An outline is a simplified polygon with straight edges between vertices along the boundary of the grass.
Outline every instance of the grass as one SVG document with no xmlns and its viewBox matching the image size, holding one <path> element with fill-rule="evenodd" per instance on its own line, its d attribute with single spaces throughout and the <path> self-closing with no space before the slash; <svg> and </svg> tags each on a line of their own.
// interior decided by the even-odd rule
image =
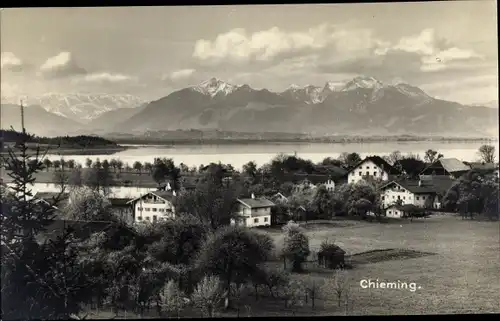
<svg viewBox="0 0 500 321">
<path fill-rule="evenodd" d="M 455 216 L 438 215 L 424 220 L 406 221 L 389 224 L 354 222 L 349 226 L 337 227 L 333 224 L 321 227 L 315 226 L 305 228 L 312 250 L 318 250 L 321 242 L 327 238 L 342 247 L 351 257 L 355 267 L 348 272 L 350 277 L 350 314 L 364 315 L 470 313 L 500 313 L 500 280 L 497 275 L 500 270 L 499 231 L 499 223 L 462 220 Z M 393 282 L 415 282 L 422 288 L 415 292 L 393 289 L 364 289 L 358 284 L 363 279 L 382 280 Z M 344 314 L 346 310 L 337 308 L 337 301 L 331 289 L 324 292 L 332 295 L 324 295 L 317 309 L 310 314 Z M 327 281 L 333 277 L 334 272 L 318 273 L 294 274 L 293 278 L 304 280 L 317 279 L 321 281 Z M 267 231 L 275 241 L 278 252 L 283 243 L 282 235 L 277 231 Z M 281 268 L 281 264 L 277 263 L 277 268 Z"/>
<path fill-rule="evenodd" d="M 240 317 L 338 315 L 395 315 L 475 313 L 500 313 L 500 281 L 498 277 L 500 269 L 499 226 L 497 222 L 483 222 L 464 220 L 454 215 L 437 215 L 424 220 L 403 221 L 384 224 L 359 221 L 337 221 L 330 224 L 325 222 L 304 224 L 305 233 L 309 236 L 311 250 L 318 250 L 321 243 L 327 238 L 342 247 L 347 253 L 353 268 L 348 270 L 349 286 L 349 297 L 347 309 L 343 301 L 339 307 L 333 284 L 334 271 L 322 268 L 313 263 L 304 264 L 306 272 L 292 275 L 292 279 L 324 284 L 313 310 L 310 303 L 295 309 L 285 308 L 283 300 L 271 298 L 262 292 L 259 301 L 255 299 L 251 290 L 243 296 L 240 305 Z M 421 288 L 413 292 L 407 289 L 364 289 L 359 285 L 362 279 L 367 279 L 391 282 L 414 282 Z M 276 228 L 254 229 L 260 233 L 268 234 L 274 239 L 278 252 L 283 244 L 281 230 Z M 282 262 L 274 261 L 266 263 L 270 268 L 283 269 Z M 235 310 L 218 314 L 223 317 L 237 317 Z M 186 312 L 182 317 L 198 317 L 197 312 Z M 146 318 L 159 317 L 152 310 Z M 134 318 L 134 314 L 129 314 L 128 318 Z"/>
</svg>

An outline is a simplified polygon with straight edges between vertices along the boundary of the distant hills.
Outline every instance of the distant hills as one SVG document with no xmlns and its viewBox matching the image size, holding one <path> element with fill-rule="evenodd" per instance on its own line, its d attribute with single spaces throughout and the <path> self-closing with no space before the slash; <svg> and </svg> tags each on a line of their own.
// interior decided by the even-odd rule
<svg viewBox="0 0 500 321">
<path fill-rule="evenodd" d="M 65 117 L 69 122 L 65 122 L 59 118 L 47 119 L 47 127 L 59 122 L 80 132 L 123 133 L 142 135 L 147 132 L 156 131 L 174 131 L 180 129 L 215 130 L 239 132 L 266 132 L 305 133 L 315 135 L 401 135 L 482 136 L 498 136 L 498 109 L 482 106 L 468 106 L 453 102 L 433 98 L 417 87 L 404 83 L 388 85 L 372 77 L 357 77 L 343 84 L 326 83 L 322 86 L 310 86 L 301 87 L 293 85 L 282 92 L 272 92 L 266 89 L 256 90 L 247 85 L 234 85 L 215 78 L 205 81 L 198 85 L 179 90 L 157 100 L 147 103 L 132 99 L 126 104 L 127 108 L 118 108 L 116 104 L 104 111 L 87 113 L 84 120 L 78 118 L 79 123 L 77 127 L 69 116 Z M 58 109 L 58 115 L 68 115 L 68 111 Z"/>
</svg>

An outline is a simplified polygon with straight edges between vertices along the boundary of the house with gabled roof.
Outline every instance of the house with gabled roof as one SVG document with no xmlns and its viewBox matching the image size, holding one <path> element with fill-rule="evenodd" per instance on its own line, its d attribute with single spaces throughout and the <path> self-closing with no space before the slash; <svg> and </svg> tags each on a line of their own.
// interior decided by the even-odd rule
<svg viewBox="0 0 500 321">
<path fill-rule="evenodd" d="M 388 181 L 396 176 L 402 174 L 399 170 L 392 166 L 386 161 L 382 158 L 378 156 L 368 156 L 348 171 L 347 176 L 347 182 L 350 184 L 354 184 L 366 178 L 379 179 L 383 181 Z"/>
<path fill-rule="evenodd" d="M 457 181 L 449 177 L 433 177 L 425 176 L 417 180 L 410 180 L 404 179 L 396 180 L 392 180 L 380 187 L 382 206 L 385 210 L 396 205 L 401 205 L 410 204 L 418 207 L 439 209 L 442 205 L 442 199 L 446 193 Z"/>
<path fill-rule="evenodd" d="M 446 176 L 448 176 L 452 178 L 457 179 L 461 176 L 472 169 L 472 168 L 461 161 L 455 158 L 442 158 L 437 160 L 425 168 L 420 174 L 421 175 Z"/>
<path fill-rule="evenodd" d="M 175 191 L 152 191 L 126 202 L 131 205 L 133 209 L 134 222 L 150 222 L 155 223 L 157 221 L 175 217 L 175 209 L 173 203 L 174 200 L 177 195 Z"/>
<path fill-rule="evenodd" d="M 235 212 L 236 218 L 231 219 L 231 225 L 241 225 L 249 227 L 262 226 L 271 226 L 271 210 L 276 204 L 266 198 L 262 197 L 256 197 L 252 194 L 251 198 L 238 198 L 237 201 L 236 211 Z"/>
</svg>

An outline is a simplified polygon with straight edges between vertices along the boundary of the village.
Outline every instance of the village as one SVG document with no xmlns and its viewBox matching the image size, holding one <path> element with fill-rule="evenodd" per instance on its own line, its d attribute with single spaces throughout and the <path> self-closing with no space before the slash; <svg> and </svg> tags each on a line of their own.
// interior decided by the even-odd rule
<svg viewBox="0 0 500 321">
<path fill-rule="evenodd" d="M 385 157 L 369 156 L 363 159 L 356 153 L 344 154 L 338 159 L 327 158 L 318 164 L 293 156 L 279 155 L 260 169 L 251 161 L 239 173 L 229 165 L 213 164 L 190 169 L 183 165 L 177 167 L 171 159 L 157 159 L 145 166 L 135 164 L 134 170 L 119 169 L 119 161 L 87 162 L 86 168 L 71 161 L 51 162 L 26 156 L 28 174 L 22 172 L 14 160 L 5 160 L 6 171 L 2 173 L 6 222 L 10 222 L 11 214 L 26 205 L 44 226 L 38 229 L 13 222 L 19 235 L 1 242 L 7 250 L 17 245 L 14 240 L 32 235 L 40 246 L 56 252 L 55 246 L 74 246 L 78 255 L 72 258 L 74 267 L 68 277 L 76 273 L 88 281 L 90 293 L 75 290 L 82 298 L 75 298 L 74 315 L 86 315 L 92 318 L 113 317 L 232 316 L 304 315 L 385 313 L 382 307 L 392 303 L 392 312 L 405 310 L 407 305 L 396 303 L 402 295 L 412 295 L 423 276 L 419 269 L 411 274 L 412 280 L 394 282 L 414 264 L 424 265 L 439 275 L 440 255 L 434 244 L 454 244 L 461 248 L 465 242 L 487 242 L 489 233 L 474 234 L 477 227 L 464 228 L 460 222 L 490 223 L 498 220 L 498 164 L 494 163 L 495 148 L 485 144 L 478 153 L 486 162 L 469 163 L 446 157 L 428 149 L 423 161 L 417 156 L 394 152 Z M 370 281 L 363 278 L 375 272 L 386 275 L 387 284 L 407 289 L 408 294 L 365 292 Z M 369 293 L 370 298 L 382 296 L 385 303 L 374 306 L 362 305 Z M 420 313 L 433 296 L 429 292 L 413 310 Z M 459 256 L 453 255 L 444 261 L 454 266 L 462 264 Z M 80 289 L 78 282 L 59 289 L 68 295 L 66 288 Z M 473 256 L 488 251 L 471 252 L 470 262 L 479 259 Z M 92 276 L 94 269 L 103 269 L 98 276 Z M 392 270 L 393 264 L 401 264 L 401 270 Z M 448 284 L 435 291 L 448 291 Z M 130 267 L 120 270 L 123 263 Z M 434 311 L 444 308 L 437 304 Z M 59 269 L 49 264 L 48 269 Z"/>
<path fill-rule="evenodd" d="M 241 174 L 230 166 L 219 164 L 212 164 L 189 169 L 182 163 L 175 177 L 167 173 L 155 180 L 153 163 L 134 163 L 132 169 L 127 163 L 123 169 L 118 169 L 119 160 L 93 164 L 88 160 L 85 168 L 71 160 L 67 161 L 44 162 L 45 170 L 38 173 L 32 187 L 34 198 L 49 204 L 53 198 L 61 194 L 63 199 L 69 199 L 69 192 L 76 187 L 86 185 L 95 188 L 109 200 L 111 209 L 129 223 L 154 222 L 175 216 L 176 211 L 174 205 L 176 196 L 194 190 L 204 173 L 220 171 L 221 183 L 239 179 L 247 188 L 236 199 L 235 213 L 240 219 L 233 219 L 232 223 L 252 227 L 285 223 L 283 215 L 276 216 L 282 207 L 286 208 L 287 218 L 297 220 L 314 219 L 318 214 L 313 205 L 314 195 L 323 189 L 332 195 L 346 186 L 367 183 L 377 189 L 377 210 L 368 206 L 364 214 L 399 219 L 408 217 L 421 209 L 429 212 L 443 210 L 443 199 L 452 186 L 466 173 L 476 170 L 489 172 L 498 178 L 498 163 L 474 162 L 463 162 L 457 159 L 440 157 L 432 162 L 419 161 L 412 154 L 407 158 L 397 151 L 391 154 L 393 162 L 388 157 L 370 156 L 362 159 L 355 153 L 343 155 L 351 164 L 337 160 L 328 164 L 312 164 L 305 170 L 313 173 L 307 174 L 302 167 L 295 171 L 286 168 L 283 178 L 271 178 L 281 182 L 281 186 L 265 188 L 257 175 L 263 176 L 267 168 L 257 169 L 251 161 Z M 109 172 L 109 177 L 95 177 L 92 182 L 85 183 L 86 172 L 97 169 Z M 308 162 L 293 156 L 280 156 L 285 162 L 292 163 Z M 427 160 L 438 156 L 436 151 L 429 150 Z M 9 186 L 9 178 L 5 177 L 4 182 Z"/>
</svg>

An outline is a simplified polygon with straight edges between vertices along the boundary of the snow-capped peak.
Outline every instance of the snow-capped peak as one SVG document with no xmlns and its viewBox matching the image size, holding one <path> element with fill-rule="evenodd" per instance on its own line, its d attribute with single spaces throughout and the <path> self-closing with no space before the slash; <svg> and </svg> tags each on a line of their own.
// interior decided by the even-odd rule
<svg viewBox="0 0 500 321">
<path fill-rule="evenodd" d="M 239 87 L 227 83 L 218 79 L 214 77 L 203 82 L 196 86 L 192 87 L 195 90 L 203 94 L 209 95 L 213 97 L 220 93 L 227 95 Z"/>
<path fill-rule="evenodd" d="M 373 89 L 377 90 L 385 86 L 384 85 L 381 81 L 380 81 L 372 77 L 358 76 L 353 79 L 346 84 L 342 90 L 342 91 L 346 91 L 353 90 L 359 88 L 369 89 Z"/>
<path fill-rule="evenodd" d="M 291 84 L 287 89 L 288 90 L 296 90 L 301 88 L 301 87 L 295 84 Z"/>
<path fill-rule="evenodd" d="M 324 89 L 327 89 L 333 92 L 338 90 L 338 89 L 342 87 L 343 84 L 338 82 L 327 81 L 325 84 Z"/>
</svg>

